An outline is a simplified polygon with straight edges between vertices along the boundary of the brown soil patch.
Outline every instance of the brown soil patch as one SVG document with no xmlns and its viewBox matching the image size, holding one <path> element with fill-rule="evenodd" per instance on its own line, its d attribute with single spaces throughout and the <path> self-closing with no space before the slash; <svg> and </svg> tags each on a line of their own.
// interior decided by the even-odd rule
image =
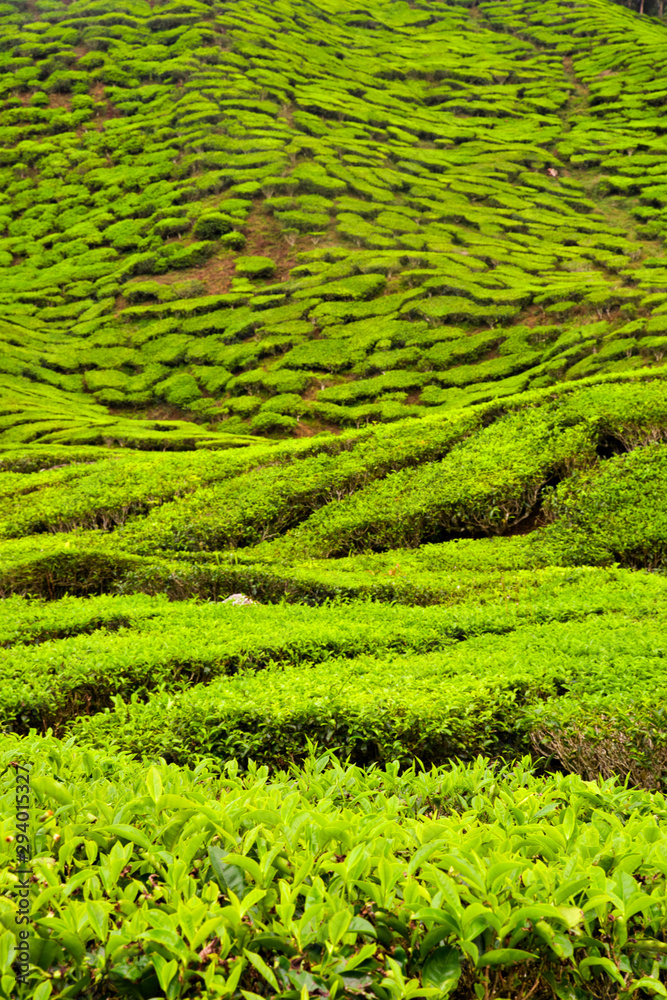
<svg viewBox="0 0 667 1000">
<path fill-rule="evenodd" d="M 112 118 L 116 118 L 121 117 L 121 113 L 108 101 L 106 101 L 106 108 L 102 111 L 96 111 L 95 120 L 95 126 L 98 131 L 102 130 L 106 121 Z M 89 90 L 90 96 L 98 103 L 105 100 L 105 84 L 98 80 Z"/>
<path fill-rule="evenodd" d="M 281 106 L 279 118 L 283 119 L 287 122 L 291 129 L 295 129 L 295 124 L 293 114 L 293 106 L 290 104 L 285 104 Z"/>
<path fill-rule="evenodd" d="M 293 432 L 295 437 L 312 437 L 316 432 L 315 428 L 301 421 L 299 421 Z"/>
<path fill-rule="evenodd" d="M 165 403 L 161 403 L 147 410 L 144 418 L 150 420 L 163 421 L 182 420 L 186 419 L 184 415 L 184 411 L 174 406 Z"/>
<path fill-rule="evenodd" d="M 246 246 L 237 255 L 267 256 L 277 264 L 275 275 L 256 284 L 257 292 L 261 292 L 262 285 L 272 285 L 288 281 L 291 269 L 298 264 L 297 255 L 321 244 L 319 239 L 303 234 L 287 240 L 279 222 L 258 203 L 254 206 L 241 230 L 246 237 Z M 189 280 L 198 280 L 206 284 L 208 294 L 223 294 L 231 290 L 231 281 L 235 276 L 235 253 L 222 251 L 202 266 L 185 270 L 173 271 L 163 275 L 150 276 L 150 280 L 166 285 Z M 117 309 L 125 308 L 125 303 L 118 299 Z M 224 201 L 219 201 L 216 206 L 224 211 Z M 179 242 L 176 237 L 164 242 Z M 186 240 L 184 246 L 193 240 Z"/>
<path fill-rule="evenodd" d="M 121 113 L 108 102 L 107 103 L 106 110 L 96 115 L 95 122 L 96 129 L 99 131 L 103 130 L 105 122 L 110 119 L 121 117 Z"/>
<path fill-rule="evenodd" d="M 324 376 L 320 377 L 314 376 L 307 388 L 303 393 L 301 393 L 303 399 L 309 401 L 314 400 L 323 387 L 323 383 L 325 380 Z"/>
<path fill-rule="evenodd" d="M 243 228 L 247 242 L 243 254 L 250 255 L 267 256 L 274 260 L 277 266 L 275 274 L 267 283 L 275 283 L 285 281 L 289 278 L 289 271 L 297 264 L 297 254 L 305 249 L 313 249 L 313 239 L 302 235 L 295 238 L 289 243 L 278 221 L 260 205 L 255 205 L 251 211 Z M 224 202 L 220 207 L 224 208 Z"/>
<path fill-rule="evenodd" d="M 69 94 L 54 93 L 49 94 L 49 108 L 63 108 L 71 112 L 71 98 Z"/>
<path fill-rule="evenodd" d="M 341 428 L 336 425 L 316 421 L 309 424 L 299 421 L 293 432 L 294 436 L 299 438 L 306 437 L 311 437 L 323 431 L 331 432 L 336 435 L 341 434 Z"/>
<path fill-rule="evenodd" d="M 205 284 L 208 294 L 223 294 L 229 291 L 231 286 L 231 281 L 235 274 L 234 259 L 229 253 L 219 257 L 213 257 L 204 265 L 194 268 L 170 272 L 164 275 L 152 275 L 138 280 L 150 280 L 165 285 L 171 285 L 192 280 L 198 280 Z"/>
<path fill-rule="evenodd" d="M 532 305 L 521 312 L 516 321 L 521 325 L 527 326 L 531 328 L 537 325 L 544 325 L 544 311 L 540 305 Z"/>
</svg>

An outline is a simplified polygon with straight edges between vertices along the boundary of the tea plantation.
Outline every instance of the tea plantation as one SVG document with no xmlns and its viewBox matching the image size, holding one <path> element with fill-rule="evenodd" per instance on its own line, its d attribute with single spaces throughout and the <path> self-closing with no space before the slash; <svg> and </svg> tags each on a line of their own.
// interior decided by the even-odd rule
<svg viewBox="0 0 667 1000">
<path fill-rule="evenodd" d="M 640 11 L 603 0 L 4 0 L 0 15 L 0 1000 L 270 1000 L 636 1000 L 667 995 L 667 27 L 661 2 Z"/>
</svg>

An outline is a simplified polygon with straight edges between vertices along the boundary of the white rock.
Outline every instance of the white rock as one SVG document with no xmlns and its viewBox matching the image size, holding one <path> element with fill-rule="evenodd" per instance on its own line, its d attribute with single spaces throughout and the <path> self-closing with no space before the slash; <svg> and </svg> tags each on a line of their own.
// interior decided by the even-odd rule
<svg viewBox="0 0 667 1000">
<path fill-rule="evenodd" d="M 254 605 L 260 603 L 253 600 L 246 595 L 240 593 L 231 595 L 220 603 L 231 603 L 239 606 Z"/>
</svg>

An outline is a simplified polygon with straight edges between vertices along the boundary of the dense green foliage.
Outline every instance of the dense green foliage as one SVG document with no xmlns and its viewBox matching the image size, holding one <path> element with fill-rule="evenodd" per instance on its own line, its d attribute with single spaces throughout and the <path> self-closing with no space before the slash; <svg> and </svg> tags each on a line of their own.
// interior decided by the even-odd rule
<svg viewBox="0 0 667 1000">
<path fill-rule="evenodd" d="M 610 1 L 372 0 L 13 0 L 0 5 L 0 454 L 0 1000 L 215 1000 L 578 1000 L 667 996 L 667 743 L 665 645 L 667 630 L 667 334 L 666 25 Z M 15 978 L 20 937 L 14 778 L 17 762 L 31 768 L 28 983 Z"/>
<path fill-rule="evenodd" d="M 551 983 L 557 995 L 597 996 L 602 978 L 628 996 L 640 989 L 659 994 L 665 916 L 665 797 L 587 782 L 578 777 L 539 779 L 523 763 L 510 771 L 490 768 L 484 760 L 451 769 L 364 771 L 310 755 L 304 770 L 274 774 L 254 766 L 244 777 L 230 764 L 220 773 L 204 764 L 192 771 L 157 765 L 146 769 L 129 758 L 32 737 L 21 746 L 40 757 L 32 776 L 41 822 L 36 843 L 35 972 L 41 984 L 33 996 L 49 996 L 49 969 L 58 965 L 63 994 L 104 983 L 144 996 L 284 996 L 295 999 L 312 993 L 374 995 L 380 999 L 449 996 L 456 988 L 479 997 L 501 984 L 505 994 L 517 995 L 526 981 Z M 3 900 L 0 921 L 11 928 L 12 907 Z M 18 745 L 9 740 L 1 758 L 5 767 Z"/>
</svg>

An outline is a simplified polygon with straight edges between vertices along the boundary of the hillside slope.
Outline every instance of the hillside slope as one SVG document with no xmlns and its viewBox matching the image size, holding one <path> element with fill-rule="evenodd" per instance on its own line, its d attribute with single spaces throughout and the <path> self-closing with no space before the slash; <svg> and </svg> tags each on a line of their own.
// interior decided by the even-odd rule
<svg viewBox="0 0 667 1000">
<path fill-rule="evenodd" d="M 0 999 L 309 1000 L 578 1000 L 667 996 L 667 753 L 665 648 L 667 579 L 667 167 L 667 27 L 606 0 L 507 0 L 470 6 L 434 0 L 172 0 L 15 0 L 0 5 L 0 767 Z"/>
<path fill-rule="evenodd" d="M 288 435 L 406 418 L 605 372 L 627 371 L 662 363 L 667 323 L 663 256 L 665 27 L 609 3 L 480 4 L 476 7 L 375 2 L 370 10 L 350 2 L 280 4 L 120 3 L 40 1 L 7 5 L 2 24 L 3 106 L 0 128 L 3 233 L 0 243 L 5 441 L 134 442 L 126 417 L 194 420 L 191 439 L 213 432 Z M 137 423 L 135 442 L 166 435 L 153 425 Z"/>
</svg>

